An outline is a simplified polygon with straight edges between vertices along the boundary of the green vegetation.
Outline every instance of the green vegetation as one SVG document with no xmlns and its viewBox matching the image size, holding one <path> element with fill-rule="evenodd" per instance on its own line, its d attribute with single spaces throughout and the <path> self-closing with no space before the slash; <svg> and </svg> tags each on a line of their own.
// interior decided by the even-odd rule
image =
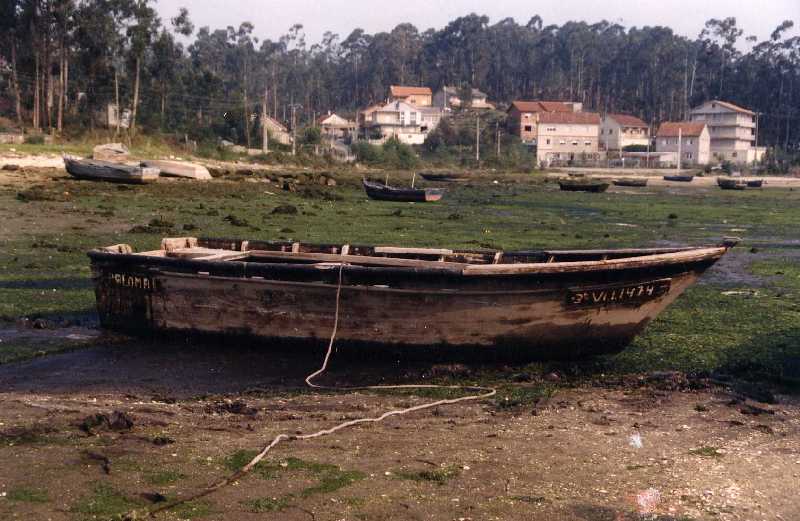
<svg viewBox="0 0 800 521">
<path fill-rule="evenodd" d="M 38 489 L 23 487 L 11 488 L 7 493 L 7 499 L 11 501 L 38 503 L 50 502 L 47 491 Z"/>
<path fill-rule="evenodd" d="M 432 482 L 438 485 L 443 485 L 450 480 L 456 477 L 460 474 L 460 468 L 456 466 L 447 466 L 434 469 L 429 469 L 417 471 L 399 471 L 394 473 L 399 479 L 423 482 Z"/>
<path fill-rule="evenodd" d="M 495 405 L 498 409 L 515 409 L 534 405 L 541 400 L 550 397 L 554 392 L 554 387 L 545 385 L 531 386 L 515 385 L 517 386 L 503 386 L 499 388 L 497 394 L 494 399 Z"/>
<path fill-rule="evenodd" d="M 358 471 L 346 471 L 333 464 L 306 461 L 295 457 L 291 457 L 278 463 L 262 461 L 254 467 L 254 472 L 265 479 L 272 479 L 282 472 L 304 472 L 311 475 L 317 479 L 317 483 L 304 489 L 299 493 L 299 497 L 304 498 L 318 494 L 328 494 L 350 485 L 365 478 L 365 473 Z M 257 512 L 280 510 L 286 507 L 293 496 L 289 495 L 278 498 L 262 498 L 246 502 L 248 509 Z M 234 472 L 245 466 L 258 453 L 255 451 L 239 450 L 227 457 L 224 464 L 228 470 Z"/>
<path fill-rule="evenodd" d="M 186 477 L 185 475 L 179 472 L 171 470 L 164 470 L 147 474 L 145 477 L 145 481 L 150 484 L 158 486 L 171 485 Z"/>
<path fill-rule="evenodd" d="M 181 520 L 188 520 L 206 517 L 214 513 L 211 502 L 206 500 L 196 500 L 184 503 L 171 510 L 172 515 Z"/>
<path fill-rule="evenodd" d="M 703 457 L 712 458 L 720 458 L 724 455 L 715 447 L 708 446 L 704 446 L 699 448 L 689 450 L 689 454 Z"/>
<path fill-rule="evenodd" d="M 83 517 L 80 519 L 106 519 L 113 518 L 143 505 L 140 500 L 133 500 L 109 485 L 101 483 L 94 484 L 91 494 L 82 498 L 72 507 L 71 511 L 78 514 L 81 514 L 92 517 Z"/>
<path fill-rule="evenodd" d="M 285 496 L 274 498 L 261 498 L 245 501 L 243 503 L 246 509 L 250 512 L 257 513 L 276 512 L 281 511 L 290 506 L 293 496 L 290 494 Z"/>
<path fill-rule="evenodd" d="M 741 235 L 745 241 L 725 258 L 732 271 L 706 276 L 657 319 L 623 353 L 594 360 L 581 366 L 592 372 L 629 372 L 673 369 L 691 372 L 725 372 L 793 384 L 800 382 L 797 293 L 800 288 L 800 264 L 788 245 L 795 235 L 800 191 L 771 189 L 730 194 L 714 188 L 651 188 L 637 193 L 573 194 L 561 192 L 537 175 L 486 174 L 478 182 L 448 186 L 447 196 L 438 204 L 385 203 L 368 200 L 359 186 L 361 174 L 337 170 L 325 174 L 336 179 L 337 187 L 322 187 L 312 175 L 286 172 L 228 174 L 210 183 L 190 185 L 179 181 L 147 186 L 114 186 L 60 178 L 37 184 L 36 197 L 17 198 L 20 189 L 0 188 L 0 215 L 9 230 L 0 239 L 0 318 L 9 321 L 42 318 L 57 325 L 93 320 L 94 299 L 86 251 L 99 245 L 127 243 L 140 251 L 157 247 L 163 236 L 189 235 L 332 242 L 513 249 L 630 247 L 660 244 L 704 244 L 716 242 L 724 235 Z M 26 337 L 0 343 L 1 363 L 76 347 L 73 343 L 60 340 L 45 343 Z M 418 390 L 408 393 L 433 398 L 460 396 L 457 390 Z M 388 173 L 391 184 L 410 184 L 411 173 L 394 171 Z M 281 190 L 281 179 L 294 180 L 295 191 Z"/>
</svg>

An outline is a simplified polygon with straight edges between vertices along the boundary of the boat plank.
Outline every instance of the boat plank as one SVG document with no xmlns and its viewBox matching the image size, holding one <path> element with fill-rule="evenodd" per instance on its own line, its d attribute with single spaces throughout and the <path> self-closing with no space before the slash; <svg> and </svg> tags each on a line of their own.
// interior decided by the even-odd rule
<svg viewBox="0 0 800 521">
<path fill-rule="evenodd" d="M 248 254 L 250 259 L 267 259 L 308 261 L 329 263 L 333 262 L 374 266 L 422 268 L 438 269 L 459 272 L 465 268 L 468 264 L 460 263 L 384 257 L 374 257 L 354 255 L 348 255 L 317 253 L 300 253 L 260 250 L 250 250 Z"/>
</svg>

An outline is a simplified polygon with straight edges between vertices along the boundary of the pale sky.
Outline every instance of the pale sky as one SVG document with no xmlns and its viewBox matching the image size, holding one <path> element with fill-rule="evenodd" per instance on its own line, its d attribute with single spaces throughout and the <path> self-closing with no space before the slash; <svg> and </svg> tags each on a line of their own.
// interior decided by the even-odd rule
<svg viewBox="0 0 800 521">
<path fill-rule="evenodd" d="M 763 41 L 783 20 L 790 19 L 800 26 L 800 0 L 605 0 L 601 2 L 589 0 L 568 0 L 541 2 L 534 0 L 390 0 L 156 0 L 158 10 L 165 22 L 182 7 L 187 7 L 196 28 L 207 26 L 213 29 L 237 26 L 243 21 L 253 22 L 258 39 L 276 39 L 295 23 L 303 24 L 308 45 L 318 42 L 324 32 L 330 30 L 344 39 L 354 29 L 359 27 L 370 33 L 390 30 L 400 23 L 411 22 L 421 31 L 432 27 L 439 29 L 455 18 L 474 12 L 489 16 L 491 24 L 510 16 L 523 25 L 536 14 L 542 17 L 545 24 L 561 24 L 570 19 L 592 23 L 605 19 L 627 26 L 666 25 L 679 34 L 695 38 L 707 19 L 734 16 L 745 32 L 743 36 L 754 35 Z M 800 34 L 800 29 L 796 25 L 792 34 Z"/>
</svg>

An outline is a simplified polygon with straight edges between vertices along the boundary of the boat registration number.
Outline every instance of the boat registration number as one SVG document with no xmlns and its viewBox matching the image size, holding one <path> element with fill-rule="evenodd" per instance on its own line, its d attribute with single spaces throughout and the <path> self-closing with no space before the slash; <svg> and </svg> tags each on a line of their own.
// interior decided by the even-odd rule
<svg viewBox="0 0 800 521">
<path fill-rule="evenodd" d="M 154 280 L 147 276 L 136 275 L 121 273 L 110 273 L 108 276 L 111 283 L 117 286 L 128 288 L 144 290 L 145 291 L 152 291 L 154 288 Z"/>
<path fill-rule="evenodd" d="M 616 285 L 608 285 L 575 289 L 569 289 L 566 298 L 566 305 L 571 308 L 600 307 L 618 305 L 634 305 L 658 298 L 668 293 L 671 286 L 671 279 L 662 279 L 658 280 L 634 284 Z"/>
</svg>

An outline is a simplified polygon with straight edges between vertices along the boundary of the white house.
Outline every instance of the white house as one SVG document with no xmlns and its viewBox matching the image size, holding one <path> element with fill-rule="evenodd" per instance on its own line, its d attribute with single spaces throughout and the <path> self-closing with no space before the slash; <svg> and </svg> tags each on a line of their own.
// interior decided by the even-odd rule
<svg viewBox="0 0 800 521">
<path fill-rule="evenodd" d="M 693 122 L 664 122 L 659 127 L 656 138 L 656 151 L 660 153 L 665 152 L 680 153 L 681 164 L 705 165 L 710 162 L 710 133 L 705 123 Z"/>
<path fill-rule="evenodd" d="M 433 107 L 417 106 L 401 101 L 392 101 L 378 108 L 374 108 L 364 114 L 364 135 L 372 141 L 385 141 L 393 137 L 406 144 L 422 144 L 430 132 L 438 126 L 442 116 L 441 110 Z"/>
<path fill-rule="evenodd" d="M 761 160 L 766 150 L 764 147 L 757 147 L 758 122 L 757 113 L 728 102 L 717 100 L 710 100 L 691 110 L 691 121 L 704 123 L 708 126 L 711 140 L 710 146 L 712 158 L 717 161 L 728 161 L 741 164 L 749 164 Z"/>
<path fill-rule="evenodd" d="M 634 116 L 622 114 L 613 114 L 609 113 L 602 117 L 600 131 L 600 143 L 607 151 L 620 151 L 631 145 L 648 146 L 650 138 L 650 134 L 648 125 L 640 119 Z"/>
</svg>

